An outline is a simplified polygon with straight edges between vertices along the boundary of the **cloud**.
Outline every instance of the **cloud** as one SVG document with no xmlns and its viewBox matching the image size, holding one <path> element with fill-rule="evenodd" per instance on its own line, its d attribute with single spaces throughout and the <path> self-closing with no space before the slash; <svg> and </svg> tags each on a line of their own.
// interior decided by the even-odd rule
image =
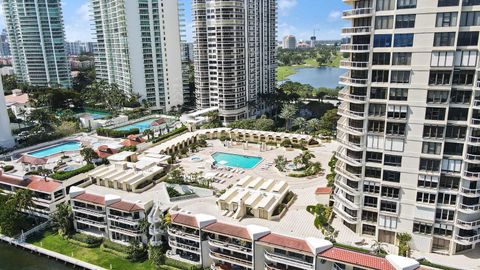
<svg viewBox="0 0 480 270">
<path fill-rule="evenodd" d="M 91 28 L 90 13 L 89 6 L 86 0 L 81 6 L 77 8 L 73 15 L 71 14 L 65 16 L 65 25 L 66 39 L 69 41 L 74 41 L 78 40 L 83 41 L 92 41 L 93 37 L 91 32 Z M 62 2 L 63 6 L 67 5 L 67 1 L 63 0 Z"/>
<path fill-rule="evenodd" d="M 278 5 L 279 11 L 281 15 L 285 15 L 298 4 L 298 1 L 296 0 L 279 0 Z"/>
<path fill-rule="evenodd" d="M 341 11 L 335 10 L 331 11 L 328 15 L 328 19 L 331 21 L 335 21 L 340 19 L 342 14 Z"/>
</svg>

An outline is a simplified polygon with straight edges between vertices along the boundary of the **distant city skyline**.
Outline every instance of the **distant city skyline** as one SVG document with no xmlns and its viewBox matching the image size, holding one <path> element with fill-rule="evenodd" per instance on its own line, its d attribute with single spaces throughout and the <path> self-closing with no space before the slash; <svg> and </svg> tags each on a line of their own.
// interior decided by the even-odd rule
<svg viewBox="0 0 480 270">
<path fill-rule="evenodd" d="M 341 20 L 341 11 L 349 8 L 340 0 L 318 0 L 314 1 L 308 0 L 278 0 L 278 10 L 279 14 L 278 35 L 277 40 L 281 40 L 286 35 L 295 35 L 298 40 L 308 40 L 313 33 L 313 29 L 318 29 L 317 40 L 333 40 L 340 39 L 340 29 L 345 26 L 349 26 L 345 22 Z M 92 31 L 90 25 L 89 10 L 88 6 L 89 0 L 62 0 L 65 25 L 66 37 L 66 41 L 93 41 Z M 192 31 L 191 0 L 180 0 L 185 6 L 185 20 L 187 41 L 192 43 Z M 3 14 L 3 10 L 0 10 L 0 29 L 5 28 L 5 20 Z"/>
</svg>

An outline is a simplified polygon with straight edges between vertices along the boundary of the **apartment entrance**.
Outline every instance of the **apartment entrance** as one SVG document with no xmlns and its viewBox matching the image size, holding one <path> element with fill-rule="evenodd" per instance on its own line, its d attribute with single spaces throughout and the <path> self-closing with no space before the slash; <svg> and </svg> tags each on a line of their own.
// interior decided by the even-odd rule
<svg viewBox="0 0 480 270">
<path fill-rule="evenodd" d="M 450 240 L 445 239 L 441 238 L 434 237 L 433 239 L 432 250 L 433 253 L 445 254 L 449 254 Z"/>
<path fill-rule="evenodd" d="M 378 241 L 385 243 L 391 244 L 395 244 L 395 232 L 383 230 L 379 229 L 378 232 Z"/>
</svg>

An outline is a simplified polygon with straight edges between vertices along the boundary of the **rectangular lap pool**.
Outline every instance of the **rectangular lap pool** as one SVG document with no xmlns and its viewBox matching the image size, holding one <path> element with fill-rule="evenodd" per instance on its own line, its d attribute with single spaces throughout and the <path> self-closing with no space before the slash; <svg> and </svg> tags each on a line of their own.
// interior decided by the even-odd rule
<svg viewBox="0 0 480 270">
<path fill-rule="evenodd" d="M 130 130 L 133 129 L 138 128 L 141 134 L 144 130 L 152 128 L 151 127 L 151 124 L 156 120 L 154 119 L 144 120 L 146 121 L 137 122 L 126 126 L 118 127 L 120 128 L 115 128 L 115 130 L 122 131 Z"/>
<path fill-rule="evenodd" d="M 239 168 L 246 169 L 250 169 L 254 168 L 262 161 L 261 157 L 232 154 L 218 152 L 214 154 L 213 153 L 212 157 L 215 161 L 217 164 L 226 166 Z"/>
<path fill-rule="evenodd" d="M 67 142 L 61 144 L 55 145 L 39 150 L 27 153 L 30 156 L 32 156 L 36 158 L 43 158 L 57 154 L 64 152 L 73 151 L 77 151 L 81 149 L 81 143 L 79 142 Z"/>
</svg>

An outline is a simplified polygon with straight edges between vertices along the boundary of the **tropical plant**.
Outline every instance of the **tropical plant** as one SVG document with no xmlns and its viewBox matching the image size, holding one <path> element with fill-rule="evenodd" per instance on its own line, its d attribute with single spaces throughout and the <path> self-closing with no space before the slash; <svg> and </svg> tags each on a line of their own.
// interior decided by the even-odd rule
<svg viewBox="0 0 480 270">
<path fill-rule="evenodd" d="M 290 130 L 291 126 L 291 122 L 294 117 L 297 113 L 298 110 L 296 105 L 294 104 L 284 104 L 281 110 L 280 117 L 281 118 L 285 120 L 285 126 L 286 130 Z"/>
<path fill-rule="evenodd" d="M 108 111 L 114 114 L 118 114 L 118 113 L 126 102 L 129 100 L 129 96 L 115 84 L 111 84 L 104 80 L 99 80 L 101 81 L 96 81 L 89 85 L 83 95 L 83 99 L 90 103 L 95 104 L 102 103 Z"/>
<path fill-rule="evenodd" d="M 15 202 L 17 209 L 17 211 L 22 212 L 20 211 L 30 212 L 30 209 L 34 207 L 33 200 L 33 193 L 31 190 L 27 189 L 17 189 L 17 190 L 13 198 Z"/>
<path fill-rule="evenodd" d="M 282 155 L 278 155 L 274 160 L 275 166 L 279 171 L 284 172 L 286 168 L 288 161 L 286 157 Z"/>
<path fill-rule="evenodd" d="M 56 211 L 51 215 L 52 224 L 54 228 L 57 228 L 59 235 L 63 236 L 67 236 L 72 234 L 74 232 L 73 221 L 73 213 L 70 205 L 68 204 L 59 204 L 57 207 Z"/>
<path fill-rule="evenodd" d="M 319 125 L 320 129 L 320 133 L 325 136 L 332 136 L 335 134 L 336 130 L 336 126 L 338 121 L 340 117 L 339 117 L 337 113 L 339 111 L 335 108 L 336 109 L 328 110 L 320 119 Z"/>
<path fill-rule="evenodd" d="M 385 249 L 387 248 L 387 245 L 384 243 L 377 240 L 373 240 L 373 242 L 371 246 L 372 252 L 377 255 L 385 254 L 387 253 Z"/>
<path fill-rule="evenodd" d="M 162 249 L 161 247 L 149 245 L 149 257 L 152 264 L 153 265 L 157 268 L 160 269 L 161 266 L 165 264 L 165 257 L 166 259 L 165 253 Z"/>
<path fill-rule="evenodd" d="M 399 251 L 398 255 L 402 256 L 406 256 L 409 254 L 407 254 L 409 250 L 409 242 L 411 241 L 412 237 L 409 233 L 404 232 L 402 233 L 397 233 L 397 240 Z"/>
<path fill-rule="evenodd" d="M 147 138 L 149 141 L 152 137 L 153 139 L 154 134 L 153 130 L 149 129 L 145 129 L 143 132 L 143 135 L 147 137 Z"/>
<path fill-rule="evenodd" d="M 83 157 L 84 161 L 88 163 L 88 164 L 92 164 L 94 160 L 99 158 L 98 154 L 91 148 L 86 147 L 82 149 L 81 148 L 80 155 Z"/>
<path fill-rule="evenodd" d="M 147 255 L 147 251 L 145 247 L 141 242 L 136 239 L 130 241 L 129 244 L 126 249 L 127 257 L 128 260 L 132 262 L 137 262 L 141 261 L 145 259 Z"/>
<path fill-rule="evenodd" d="M 38 124 L 38 126 L 43 128 L 49 131 L 53 130 L 54 126 L 59 124 L 60 122 L 52 112 L 46 109 L 35 109 L 37 110 L 33 110 L 28 116 L 26 121 L 31 122 Z"/>
<path fill-rule="evenodd" d="M 305 118 L 301 117 L 296 117 L 293 122 L 293 126 L 297 127 L 297 130 L 302 134 L 306 132 L 308 125 L 307 120 Z"/>
</svg>

